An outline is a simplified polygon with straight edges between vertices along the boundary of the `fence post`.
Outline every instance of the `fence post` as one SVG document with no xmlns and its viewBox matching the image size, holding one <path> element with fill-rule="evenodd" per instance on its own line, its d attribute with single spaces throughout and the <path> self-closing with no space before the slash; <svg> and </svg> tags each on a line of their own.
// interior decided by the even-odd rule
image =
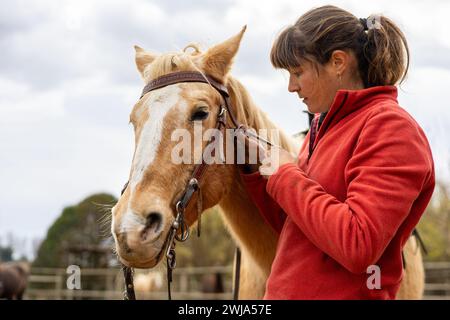
<svg viewBox="0 0 450 320">
<path fill-rule="evenodd" d="M 55 290 L 55 299 L 57 300 L 61 300 L 62 298 L 62 284 L 64 281 L 63 276 L 64 278 L 64 274 L 63 273 L 59 268 L 56 273 Z"/>
<path fill-rule="evenodd" d="M 183 292 L 187 292 L 188 290 L 189 283 L 188 282 L 188 276 L 186 272 L 183 272 L 183 273 L 179 275 L 180 283 L 179 287 L 179 291 Z"/>
</svg>

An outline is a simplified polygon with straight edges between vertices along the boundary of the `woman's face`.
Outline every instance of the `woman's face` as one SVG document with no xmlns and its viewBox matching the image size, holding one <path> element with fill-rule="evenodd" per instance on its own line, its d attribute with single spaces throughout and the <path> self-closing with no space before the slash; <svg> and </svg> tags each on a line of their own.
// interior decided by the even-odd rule
<svg viewBox="0 0 450 320">
<path fill-rule="evenodd" d="M 334 99 L 339 84 L 338 77 L 332 67 L 327 64 L 320 66 L 316 69 L 312 62 L 307 61 L 303 61 L 301 65 L 289 71 L 289 80 L 288 91 L 294 93 L 295 91 L 306 105 L 310 113 L 322 113 L 328 111 Z"/>
</svg>

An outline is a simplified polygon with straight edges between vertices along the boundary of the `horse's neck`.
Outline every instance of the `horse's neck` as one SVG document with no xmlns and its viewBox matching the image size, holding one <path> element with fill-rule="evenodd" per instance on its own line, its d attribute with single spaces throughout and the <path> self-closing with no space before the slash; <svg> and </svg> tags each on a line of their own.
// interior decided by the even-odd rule
<svg viewBox="0 0 450 320">
<path fill-rule="evenodd" d="M 251 256 L 252 260 L 257 264 L 266 276 L 269 274 L 271 265 L 275 254 L 277 240 L 277 236 L 273 230 L 265 222 L 259 213 L 257 208 L 248 195 L 246 191 L 237 166 L 234 166 L 233 171 L 234 179 L 230 191 L 226 197 L 219 203 L 224 212 L 223 216 L 234 238 L 243 251 Z M 248 119 L 238 119 L 242 122 L 246 123 L 252 127 L 258 132 L 259 129 L 267 129 L 273 126 L 260 109 L 253 105 L 252 101 L 244 87 L 236 81 L 231 88 L 234 90 L 233 96 L 242 98 L 240 104 L 246 112 L 241 109 L 234 112 L 242 117 L 246 114 L 252 114 L 253 122 Z M 286 144 L 288 140 L 282 133 L 283 144 Z M 235 108 L 238 104 L 234 100 L 232 103 Z"/>
<path fill-rule="evenodd" d="M 244 252 L 248 254 L 266 276 L 268 276 L 275 253 L 277 240 L 277 236 L 271 228 L 265 223 L 258 210 L 247 194 L 236 167 L 236 169 L 234 173 L 236 177 L 231 188 L 232 191 L 221 201 L 220 205 L 223 210 L 223 217 L 233 237 Z"/>
</svg>

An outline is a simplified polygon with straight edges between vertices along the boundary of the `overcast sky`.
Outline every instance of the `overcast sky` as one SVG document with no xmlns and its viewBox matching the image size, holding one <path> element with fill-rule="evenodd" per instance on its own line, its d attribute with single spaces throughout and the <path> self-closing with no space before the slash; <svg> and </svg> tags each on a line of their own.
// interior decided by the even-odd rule
<svg viewBox="0 0 450 320">
<path fill-rule="evenodd" d="M 445 1 L 311 1 L 287 0 L 265 1 L 202 0 L 144 1 L 32 1 L 3 0 L 0 15 L 0 240 L 9 232 L 28 239 L 45 237 L 47 229 L 65 206 L 73 205 L 94 192 L 108 192 L 117 196 L 129 173 L 134 141 L 132 129 L 128 124 L 128 115 L 141 91 L 143 84 L 135 68 L 133 45 L 137 44 L 156 53 L 179 50 L 192 42 L 200 43 L 204 49 L 237 33 L 244 24 L 248 26 L 232 72 L 247 88 L 256 102 L 275 122 L 291 134 L 306 128 L 305 108 L 296 96 L 287 92 L 287 78 L 283 73 L 272 68 L 268 56 L 273 41 L 282 28 L 292 23 L 305 11 L 324 4 L 334 4 L 350 11 L 359 17 L 381 12 L 395 20 L 407 36 L 411 52 L 410 75 L 399 91 L 399 103 L 420 123 L 430 140 L 436 163 L 438 179 L 449 181 L 450 149 L 448 139 L 450 132 L 450 101 L 448 97 L 450 80 L 450 29 L 448 21 L 450 3 Z"/>
</svg>

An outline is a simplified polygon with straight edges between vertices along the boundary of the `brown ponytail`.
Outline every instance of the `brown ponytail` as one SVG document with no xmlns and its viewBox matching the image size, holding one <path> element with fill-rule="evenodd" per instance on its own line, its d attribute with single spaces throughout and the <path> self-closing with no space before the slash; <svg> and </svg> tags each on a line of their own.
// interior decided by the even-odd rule
<svg viewBox="0 0 450 320">
<path fill-rule="evenodd" d="M 334 6 L 323 6 L 309 11 L 300 17 L 295 24 L 283 30 L 273 44 L 270 57 L 273 66 L 277 68 L 290 69 L 297 67 L 302 59 L 323 65 L 329 61 L 334 50 L 351 50 L 357 58 L 358 66 L 357 74 L 362 80 L 365 87 L 370 87 L 384 85 L 395 85 L 402 82 L 406 76 L 409 65 L 409 51 L 406 39 L 403 33 L 388 17 L 373 15 L 367 19 L 359 19 L 350 13 Z"/>
<path fill-rule="evenodd" d="M 404 80 L 406 76 L 409 66 L 409 50 L 405 36 L 392 20 L 383 16 L 378 16 L 380 23 L 367 31 L 367 36 L 368 40 L 363 49 L 364 58 L 368 61 L 367 74 L 367 83 L 375 85 L 394 85 Z"/>
</svg>

